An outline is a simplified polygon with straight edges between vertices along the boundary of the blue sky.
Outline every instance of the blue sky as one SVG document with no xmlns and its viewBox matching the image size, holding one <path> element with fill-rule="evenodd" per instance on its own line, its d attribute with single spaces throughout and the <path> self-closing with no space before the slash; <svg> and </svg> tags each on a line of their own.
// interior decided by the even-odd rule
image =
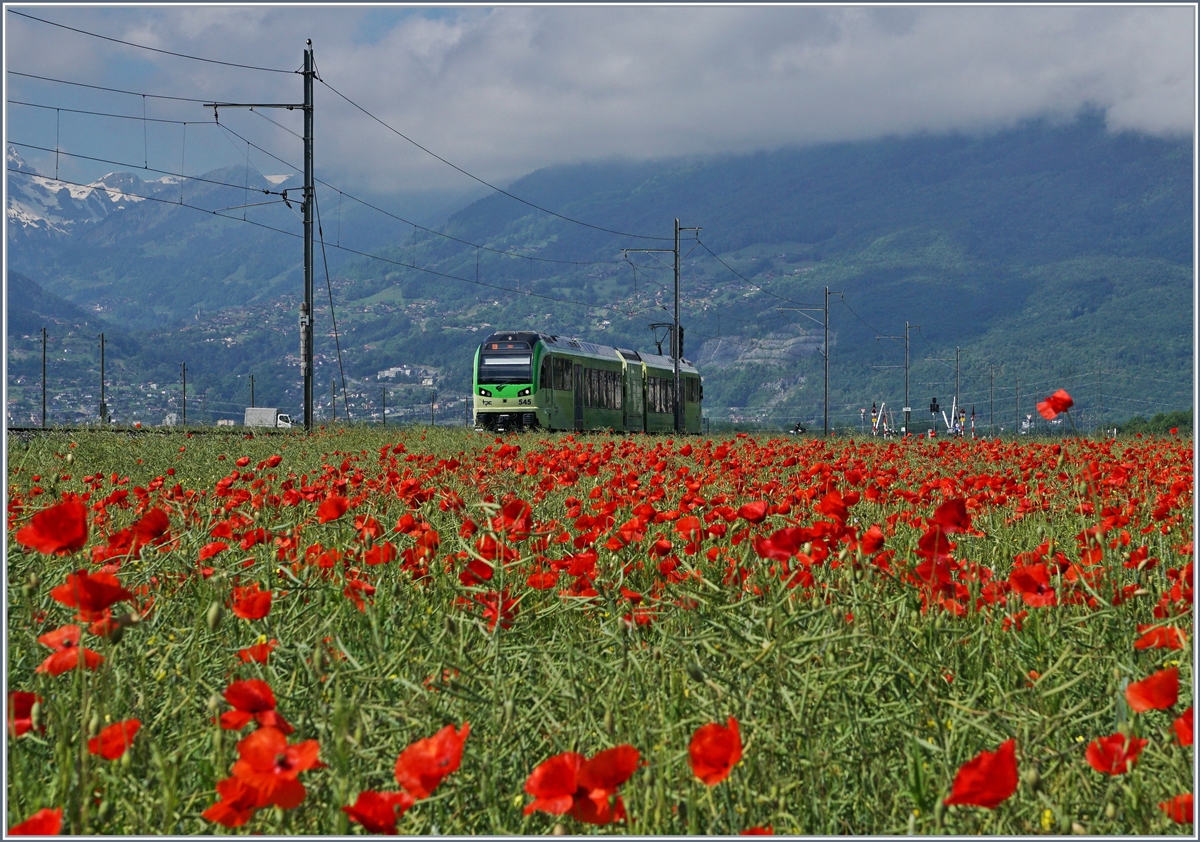
<svg viewBox="0 0 1200 842">
<path fill-rule="evenodd" d="M 226 61 L 289 70 L 299 67 L 305 38 L 312 38 L 322 79 L 409 137 L 480 177 L 503 182 L 550 164 L 601 158 L 738 153 L 783 146 L 929 132 L 989 132 L 1032 118 L 1069 119 L 1087 106 L 1103 110 L 1111 130 L 1190 136 L 1195 122 L 1195 24 L 1193 7 L 963 7 L 527 6 L 423 8 L 247 5 L 225 6 L 5 6 L 45 19 L 140 44 Z M 246 160 L 246 146 L 232 131 L 293 164 L 301 160 L 299 112 L 267 112 L 283 129 L 248 111 L 221 111 L 222 130 L 202 104 L 104 92 L 15 76 L 6 72 L 5 140 L 190 174 Z M 150 94 L 236 101 L 300 101 L 300 76 L 229 68 L 138 50 L 21 18 L 5 11 L 5 69 Z M 320 85 L 316 86 L 317 174 L 351 190 L 467 189 L 465 177 L 378 125 Z M 62 177 L 86 181 L 123 166 L 59 155 Z M 20 154 L 43 173 L 54 171 L 55 154 L 21 146 Z M 252 150 L 250 162 L 265 174 L 288 172 L 290 167 Z M 70 113 L 71 108 L 141 117 L 189 123 L 153 123 Z"/>
</svg>

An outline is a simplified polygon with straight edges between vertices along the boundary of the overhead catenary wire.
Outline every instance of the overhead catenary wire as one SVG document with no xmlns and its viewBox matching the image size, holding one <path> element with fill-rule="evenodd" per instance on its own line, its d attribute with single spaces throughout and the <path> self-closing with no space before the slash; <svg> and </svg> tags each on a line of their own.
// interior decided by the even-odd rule
<svg viewBox="0 0 1200 842">
<path fill-rule="evenodd" d="M 192 102 L 205 104 L 213 102 L 213 97 L 199 98 L 156 94 L 145 92 L 127 90 L 87 83 L 59 79 L 7 69 L 6 73 L 20 77 L 40 80 L 54 83 L 105 91 L 127 95 L 185 102 Z"/>
<path fill-rule="evenodd" d="M 610 265 L 620 262 L 616 260 L 604 261 L 576 261 L 525 255 L 470 242 L 419 224 L 404 218 L 339 188 L 317 177 L 314 181 L 326 187 L 343 193 L 346 197 L 375 211 L 429 234 L 493 253 L 526 260 L 563 265 Z M 13 75 L 134 96 L 207 104 L 213 102 L 213 97 L 201 99 L 187 97 L 155 94 L 83 83 L 8 70 Z M 256 150 L 293 169 L 298 169 L 295 165 L 252 142 L 225 124 L 215 121 L 219 127 L 251 145 Z M 133 119 L 143 119 L 135 116 L 117 115 L 82 109 L 65 109 L 77 113 Z M 190 122 L 194 125 L 204 121 L 174 121 L 157 118 L 147 118 L 156 122 L 169 122 L 182 125 Z M 555 216 L 593 228 L 598 227 L 559 215 L 551 211 L 545 211 Z M 485 182 L 480 182 L 500 192 L 506 192 Z M 624 236 L 641 237 L 635 234 L 620 234 Z M 35 107 L 53 107 L 24 103 Z M 264 115 L 258 114 L 270 122 L 275 123 Z M 513 196 L 519 201 L 525 201 Z M 609 229 L 598 228 L 605 231 Z"/>
<path fill-rule="evenodd" d="M 24 18 L 84 35 L 111 42 L 148 51 L 180 58 L 242 69 L 266 72 L 294 74 L 296 70 L 290 70 L 242 64 L 181 53 L 127 41 L 70 26 L 41 18 L 9 8 L 7 12 Z"/>
<path fill-rule="evenodd" d="M 243 190 L 243 185 L 238 185 L 197 176 L 187 176 L 182 173 L 136 165 L 132 163 L 117 161 L 48 148 L 9 139 L 10 144 L 23 148 L 47 152 L 56 152 L 65 156 L 114 165 L 129 167 L 136 170 L 144 170 L 183 179 Z M 283 196 L 282 192 L 255 187 L 255 191 L 268 195 Z"/>
<path fill-rule="evenodd" d="M 488 188 L 534 209 L 570 223 L 617 236 L 660 241 L 667 241 L 672 238 L 624 232 L 590 223 L 561 214 L 527 200 L 501 188 L 471 173 L 439 155 L 396 129 L 341 92 L 334 88 L 318 76 L 318 81 L 335 94 L 382 126 L 435 159 Z"/>
<path fill-rule="evenodd" d="M 394 260 L 345 246 L 331 246 L 343 252 L 450 280 L 463 282 L 507 293 L 514 292 L 511 288 L 448 273 L 410 263 Z M 185 203 L 132 193 L 101 185 L 87 184 L 60 179 L 63 184 L 101 190 L 109 194 L 129 196 L 215 215 L 241 223 L 241 218 L 224 216 L 213 210 Z M 581 301 L 542 293 L 530 292 L 522 295 L 569 305 L 623 314 L 632 317 L 638 315 L 637 311 L 633 311 L 612 305 Z M 301 240 L 304 235 L 251 220 L 244 220 L 248 224 Z M 10 166 L 8 172 L 33 178 L 35 175 Z"/>
<path fill-rule="evenodd" d="M 348 199 L 423 232 L 473 248 L 504 256 L 536 262 L 578 266 L 613 265 L 620 262 L 616 260 L 606 261 L 575 261 L 521 254 L 476 243 L 427 227 L 378 206 L 328 182 L 319 178 L 314 178 L 315 182 L 338 193 Z M 294 169 L 298 169 L 294 164 L 249 141 L 240 134 L 225 124 L 216 123 L 223 129 L 279 163 Z M 340 244 L 340 229 L 338 240 Z"/>
<path fill-rule="evenodd" d="M 343 388 L 343 400 L 347 421 L 351 420 L 346 391 L 346 379 L 344 370 L 332 293 L 331 280 L 326 253 L 318 201 L 314 192 L 314 206 L 316 210 L 317 225 L 326 277 L 331 319 L 337 353 L 338 364 Z"/>
</svg>

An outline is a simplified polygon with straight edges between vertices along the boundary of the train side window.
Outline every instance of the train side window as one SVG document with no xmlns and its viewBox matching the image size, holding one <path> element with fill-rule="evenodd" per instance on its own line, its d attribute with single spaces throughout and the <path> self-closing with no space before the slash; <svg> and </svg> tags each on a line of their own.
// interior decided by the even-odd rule
<svg viewBox="0 0 1200 842">
<path fill-rule="evenodd" d="M 540 371 L 539 388 L 552 388 L 551 371 L 551 360 L 548 358 L 542 360 Z"/>
</svg>

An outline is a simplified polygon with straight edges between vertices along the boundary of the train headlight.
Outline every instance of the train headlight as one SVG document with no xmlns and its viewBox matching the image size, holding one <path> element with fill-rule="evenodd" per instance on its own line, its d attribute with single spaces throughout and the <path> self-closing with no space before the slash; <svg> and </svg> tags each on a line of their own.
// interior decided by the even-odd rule
<svg viewBox="0 0 1200 842">
<path fill-rule="evenodd" d="M 518 397 L 523 397 L 531 395 L 531 388 L 526 388 L 518 392 Z"/>
<path fill-rule="evenodd" d="M 487 397 L 494 397 L 491 391 L 480 387 L 479 392 L 480 396 Z"/>
</svg>

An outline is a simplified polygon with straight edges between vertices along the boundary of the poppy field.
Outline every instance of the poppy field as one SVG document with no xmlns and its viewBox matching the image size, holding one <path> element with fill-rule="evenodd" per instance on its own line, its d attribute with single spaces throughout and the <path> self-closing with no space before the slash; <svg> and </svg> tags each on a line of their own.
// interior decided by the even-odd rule
<svg viewBox="0 0 1200 842">
<path fill-rule="evenodd" d="M 49 433 L 7 441 L 7 826 L 12 833 L 521 834 L 1192 834 L 1193 829 L 1193 449 L 1189 439 L 916 440 L 489 434 L 449 428 L 354 429 L 300 435 Z"/>
</svg>

